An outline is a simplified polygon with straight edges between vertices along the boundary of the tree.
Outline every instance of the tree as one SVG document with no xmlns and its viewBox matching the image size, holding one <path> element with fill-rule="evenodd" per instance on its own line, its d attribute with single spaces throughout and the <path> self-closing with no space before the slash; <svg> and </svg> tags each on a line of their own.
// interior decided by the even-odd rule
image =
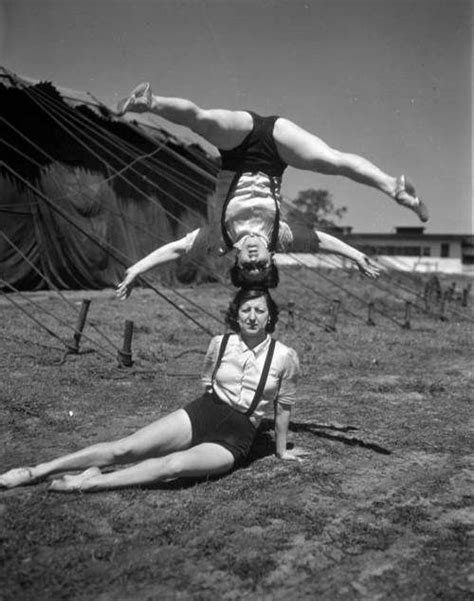
<svg viewBox="0 0 474 601">
<path fill-rule="evenodd" d="M 287 219 L 290 225 L 302 227 L 305 229 L 332 229 L 337 227 L 336 221 L 342 219 L 347 210 L 346 206 L 338 208 L 334 205 L 331 195 L 327 190 L 310 188 L 299 192 L 297 198 L 291 201 L 292 207 L 287 214 Z"/>
</svg>

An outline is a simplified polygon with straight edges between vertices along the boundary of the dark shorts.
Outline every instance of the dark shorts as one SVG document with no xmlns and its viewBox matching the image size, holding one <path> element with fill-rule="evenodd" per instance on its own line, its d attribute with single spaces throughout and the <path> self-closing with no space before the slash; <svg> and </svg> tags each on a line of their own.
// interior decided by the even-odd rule
<svg viewBox="0 0 474 601">
<path fill-rule="evenodd" d="M 183 407 L 190 417 L 192 428 L 192 446 L 207 442 L 218 444 L 230 451 L 234 457 L 236 464 L 242 461 L 248 455 L 256 434 L 256 429 L 247 416 L 231 407 L 210 393 L 204 393 L 202 396 Z"/>
</svg>

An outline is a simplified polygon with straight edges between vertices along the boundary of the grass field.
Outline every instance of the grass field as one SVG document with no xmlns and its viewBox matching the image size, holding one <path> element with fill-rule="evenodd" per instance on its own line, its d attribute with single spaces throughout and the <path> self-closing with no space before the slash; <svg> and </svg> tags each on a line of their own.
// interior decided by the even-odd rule
<svg viewBox="0 0 474 601">
<path fill-rule="evenodd" d="M 405 284 L 422 292 L 423 282 L 382 278 L 380 288 L 341 272 L 330 277 L 364 300 L 375 299 L 374 328 L 366 325 L 367 307 L 309 271 L 297 275 L 315 291 L 297 285 L 288 273 L 274 298 L 284 305 L 289 298 L 297 303 L 293 328 L 284 309 L 276 335 L 299 352 L 302 368 L 298 404 L 293 417 L 289 441 L 312 452 L 302 464 L 282 463 L 273 456 L 272 419 L 265 420 L 247 466 L 212 481 L 174 483 L 165 486 L 90 494 L 62 495 L 48 492 L 46 483 L 0 492 L 0 600 L 11 601 L 71 599 L 104 601 L 147 600 L 280 600 L 461 601 L 473 598 L 474 580 L 469 547 L 474 531 L 472 504 L 472 438 L 469 427 L 472 399 L 472 295 L 466 308 L 453 299 L 441 321 L 436 304 L 432 315 L 412 306 L 411 329 L 403 329 L 405 302 Z M 78 307 L 82 298 L 92 298 L 88 319 L 120 347 L 125 318 L 134 320 L 133 368 L 118 368 L 113 349 L 87 325 L 85 332 L 112 354 L 83 339 L 81 354 L 64 357 L 62 346 L 4 298 L 0 298 L 0 418 L 1 472 L 16 465 L 28 465 L 96 442 L 124 436 L 198 395 L 200 389 L 199 370 L 210 337 L 148 290 L 137 290 L 127 302 L 119 303 L 109 291 L 68 293 L 66 297 Z M 45 325 L 70 338 L 72 333 L 39 310 L 43 306 L 74 326 L 78 316 L 51 291 L 14 298 Z M 208 285 L 179 291 L 220 318 L 230 298 L 229 289 Z M 314 321 L 330 322 L 330 301 L 332 297 L 342 300 L 335 332 L 326 331 Z M 191 306 L 190 313 L 217 334 L 222 326 Z M 458 291 L 467 283 L 458 278 Z"/>
</svg>

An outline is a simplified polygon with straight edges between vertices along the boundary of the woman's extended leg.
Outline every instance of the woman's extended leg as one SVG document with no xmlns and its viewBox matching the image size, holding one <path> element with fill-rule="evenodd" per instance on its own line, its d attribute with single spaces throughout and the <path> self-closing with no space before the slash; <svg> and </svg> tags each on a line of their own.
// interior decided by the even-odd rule
<svg viewBox="0 0 474 601">
<path fill-rule="evenodd" d="M 170 481 L 182 477 L 202 477 L 222 474 L 230 470 L 234 464 L 234 458 L 231 452 L 219 445 L 212 443 L 203 443 L 186 450 L 173 453 L 164 457 L 148 459 L 130 467 L 103 474 L 97 469 L 87 470 L 83 473 L 75 476 L 66 475 L 52 482 L 49 489 L 54 491 L 69 492 L 77 490 L 86 491 L 96 491 L 120 488 L 129 486 L 148 485 L 158 482 Z"/>
<path fill-rule="evenodd" d="M 339 151 L 332 148 L 322 140 L 287 119 L 279 118 L 276 123 L 274 129 L 274 136 L 278 151 L 282 159 L 290 165 L 299 169 L 308 170 L 331 175 L 340 175 L 360 183 L 376 188 L 416 213 L 422 221 L 427 221 L 428 215 L 426 207 L 416 196 L 414 187 L 402 176 L 398 178 L 388 175 L 368 160 L 358 155 Z"/>
<path fill-rule="evenodd" d="M 228 150 L 238 146 L 252 129 L 253 125 L 253 119 L 247 111 L 235 111 L 223 109 L 202 109 L 190 100 L 179 98 L 158 96 L 153 94 L 149 83 L 143 83 L 136 87 L 129 96 L 118 103 L 117 111 L 120 115 L 130 111 L 138 113 L 149 112 L 158 115 L 175 124 L 187 127 L 205 139 L 216 147 Z"/>
<path fill-rule="evenodd" d="M 83 470 L 90 467 L 104 467 L 108 465 L 130 463 L 153 457 L 157 457 L 189 448 L 192 437 L 191 423 L 188 415 L 184 410 L 180 409 L 142 428 L 130 436 L 114 441 L 95 444 L 78 451 L 29 468 L 19 468 L 11 470 L 0 476 L 0 487 L 9 488 L 37 481 L 55 473 L 73 470 Z"/>
</svg>

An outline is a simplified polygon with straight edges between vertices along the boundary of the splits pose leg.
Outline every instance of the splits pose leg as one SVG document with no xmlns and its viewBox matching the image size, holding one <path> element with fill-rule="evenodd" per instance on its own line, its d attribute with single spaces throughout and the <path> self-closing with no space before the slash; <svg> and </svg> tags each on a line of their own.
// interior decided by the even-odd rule
<svg viewBox="0 0 474 601">
<path fill-rule="evenodd" d="M 340 175 L 362 184 L 378 189 L 401 205 L 414 211 L 423 222 L 428 221 L 428 212 L 426 206 L 416 195 L 414 186 L 403 175 L 398 177 L 390 176 L 366 159 L 358 155 L 333 149 L 322 140 L 287 119 L 279 118 L 276 123 L 273 134 L 279 155 L 289 165 L 295 168 L 331 175 Z M 138 85 L 129 97 L 119 103 L 118 113 L 133 112 L 152 112 L 176 124 L 187 127 L 218 148 L 229 150 L 239 145 L 252 130 L 253 120 L 249 112 L 220 109 L 203 109 L 187 99 L 154 96 L 149 83 Z"/>
</svg>

